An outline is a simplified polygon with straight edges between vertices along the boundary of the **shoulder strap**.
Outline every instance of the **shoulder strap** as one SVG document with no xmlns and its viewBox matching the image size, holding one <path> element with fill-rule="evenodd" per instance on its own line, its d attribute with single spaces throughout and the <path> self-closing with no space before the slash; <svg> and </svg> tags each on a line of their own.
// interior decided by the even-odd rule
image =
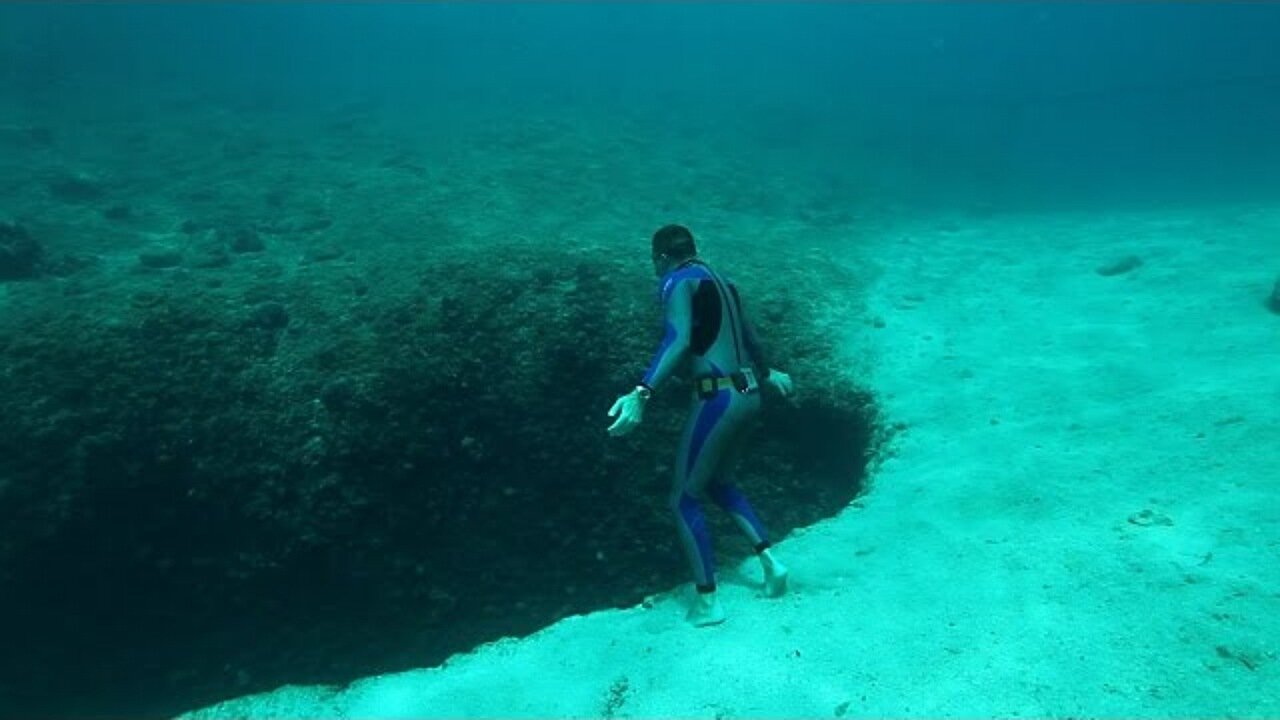
<svg viewBox="0 0 1280 720">
<path fill-rule="evenodd" d="M 735 311 L 734 295 L 731 294 L 726 284 L 708 264 L 700 263 L 716 285 L 721 296 L 726 310 L 733 340 L 736 360 L 739 368 L 734 368 L 734 372 L 742 368 L 742 355 L 741 344 L 739 336 L 740 328 L 738 315 Z"/>
</svg>

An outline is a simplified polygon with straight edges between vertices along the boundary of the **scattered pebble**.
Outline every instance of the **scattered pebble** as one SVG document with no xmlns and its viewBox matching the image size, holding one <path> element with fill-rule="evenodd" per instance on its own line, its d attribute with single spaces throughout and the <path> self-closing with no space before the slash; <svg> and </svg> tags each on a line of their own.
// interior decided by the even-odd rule
<svg viewBox="0 0 1280 720">
<path fill-rule="evenodd" d="M 168 247 L 154 247 L 142 251 L 138 256 L 140 264 L 145 267 L 153 269 L 163 269 L 175 267 L 182 263 L 182 254 L 179 249 Z"/>
<path fill-rule="evenodd" d="M 1106 276 L 1113 276 L 1123 274 L 1131 271 L 1139 267 L 1143 264 L 1142 260 L 1134 254 L 1117 259 L 1110 263 L 1098 267 L 1096 271 L 1099 275 Z"/>
<path fill-rule="evenodd" d="M 231 229 L 219 229 L 218 234 L 219 239 L 233 252 L 238 253 L 260 252 L 265 249 L 265 245 L 257 231 L 251 228 L 242 227 Z"/>
<path fill-rule="evenodd" d="M 57 199 L 68 203 L 85 202 L 100 199 L 106 195 L 106 190 L 101 181 L 89 175 L 82 173 L 76 173 L 57 177 L 48 181 L 46 186 L 52 196 Z"/>
<path fill-rule="evenodd" d="M 55 138 L 51 129 L 44 126 L 32 126 L 25 129 L 26 140 L 34 147 L 49 148 L 55 144 Z"/>
<path fill-rule="evenodd" d="M 231 264 L 231 257 L 225 246 L 219 243 L 207 243 L 198 247 L 191 260 L 192 267 L 206 269 L 226 267 Z"/>
<path fill-rule="evenodd" d="M 306 254 L 306 259 L 313 262 L 323 262 L 335 260 L 343 257 L 344 253 L 341 247 L 331 244 L 326 244 L 309 249 Z"/>
<path fill-rule="evenodd" d="M 1145 527 L 1150 526 L 1172 526 L 1174 521 L 1165 514 L 1149 509 L 1145 509 L 1129 516 L 1128 522 L 1132 524 Z"/>
<path fill-rule="evenodd" d="M 118 204 L 107 207 L 101 211 L 104 218 L 114 221 L 125 221 L 133 218 L 133 209 L 128 205 Z"/>
<path fill-rule="evenodd" d="M 295 232 L 306 233 L 317 232 L 328 228 L 332 225 L 332 221 L 328 218 L 316 217 L 299 221 L 294 227 Z"/>
<path fill-rule="evenodd" d="M 1216 654 L 1221 658 L 1235 661 L 1246 668 L 1251 671 L 1256 671 L 1260 664 L 1257 660 L 1248 654 L 1235 651 L 1223 645 L 1217 645 L 1215 649 Z"/>
<path fill-rule="evenodd" d="M 281 330 L 289 324 L 290 318 L 286 309 L 281 303 L 274 301 L 267 301 L 258 304 L 253 310 L 250 317 L 251 323 L 261 328 L 269 330 Z"/>
<path fill-rule="evenodd" d="M 340 411 L 350 408 L 356 396 L 356 388 L 352 381 L 344 377 L 338 377 L 327 382 L 321 390 L 319 399 L 326 409 L 332 411 Z"/>
</svg>

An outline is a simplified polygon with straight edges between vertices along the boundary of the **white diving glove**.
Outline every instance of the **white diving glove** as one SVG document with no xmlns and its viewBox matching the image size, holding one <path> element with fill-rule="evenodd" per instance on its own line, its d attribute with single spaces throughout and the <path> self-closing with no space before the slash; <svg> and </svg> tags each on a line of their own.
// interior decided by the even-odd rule
<svg viewBox="0 0 1280 720">
<path fill-rule="evenodd" d="M 790 397 L 794 392 L 794 386 L 791 377 L 785 372 L 775 369 L 770 369 L 769 373 L 765 381 L 776 390 L 785 398 Z"/>
<path fill-rule="evenodd" d="M 618 398 L 608 412 L 609 417 L 617 418 L 608 429 L 610 436 L 622 436 L 632 431 L 641 423 L 645 404 L 651 391 L 643 386 L 637 386 L 633 391 Z"/>
</svg>

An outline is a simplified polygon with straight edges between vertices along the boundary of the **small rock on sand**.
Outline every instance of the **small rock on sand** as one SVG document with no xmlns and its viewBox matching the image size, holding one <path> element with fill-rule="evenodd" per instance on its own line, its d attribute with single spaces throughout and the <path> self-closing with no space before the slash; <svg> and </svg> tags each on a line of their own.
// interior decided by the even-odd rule
<svg viewBox="0 0 1280 720">
<path fill-rule="evenodd" d="M 1123 274 L 1139 267 L 1143 264 L 1141 259 L 1134 255 L 1128 255 L 1098 267 L 1096 271 L 1099 275 L 1106 276 L 1113 276 Z"/>
</svg>

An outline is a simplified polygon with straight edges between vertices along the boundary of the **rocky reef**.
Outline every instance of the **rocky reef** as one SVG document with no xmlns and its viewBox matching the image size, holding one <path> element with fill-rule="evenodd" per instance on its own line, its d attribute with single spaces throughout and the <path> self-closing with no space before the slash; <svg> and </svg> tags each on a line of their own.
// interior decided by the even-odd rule
<svg viewBox="0 0 1280 720">
<path fill-rule="evenodd" d="M 660 333 L 646 261 L 626 262 L 599 248 L 551 252 L 518 244 L 435 252 L 386 249 L 341 263 L 289 265 L 265 252 L 256 235 L 239 230 L 220 239 L 244 262 L 142 271 L 121 282 L 82 283 L 78 295 L 52 288 L 13 299 L 0 327 L 0 560 L 1 700 L 10 707 L 57 714 L 157 714 L 290 683 L 337 683 L 365 674 L 429 665 L 486 640 L 532 631 L 569 614 L 628 604 L 687 580 L 666 503 L 672 454 L 688 395 L 670 386 L 655 397 L 641 430 L 621 440 L 607 437 L 605 410 L 643 371 Z M 838 512 L 857 494 L 877 437 L 872 397 L 844 369 L 825 325 L 849 310 L 818 294 L 796 295 L 792 286 L 856 288 L 859 279 L 834 266 L 744 259 L 734 273 L 773 353 L 803 389 L 794 404 L 775 399 L 739 478 L 777 536 Z M 751 552 L 732 526 L 712 509 L 720 560 L 726 564 Z M 24 240 L 6 228 L 9 247 Z"/>
<path fill-rule="evenodd" d="M 22 225 L 0 222 L 0 281 L 30 278 L 38 275 L 43 254 L 43 248 Z"/>
</svg>

